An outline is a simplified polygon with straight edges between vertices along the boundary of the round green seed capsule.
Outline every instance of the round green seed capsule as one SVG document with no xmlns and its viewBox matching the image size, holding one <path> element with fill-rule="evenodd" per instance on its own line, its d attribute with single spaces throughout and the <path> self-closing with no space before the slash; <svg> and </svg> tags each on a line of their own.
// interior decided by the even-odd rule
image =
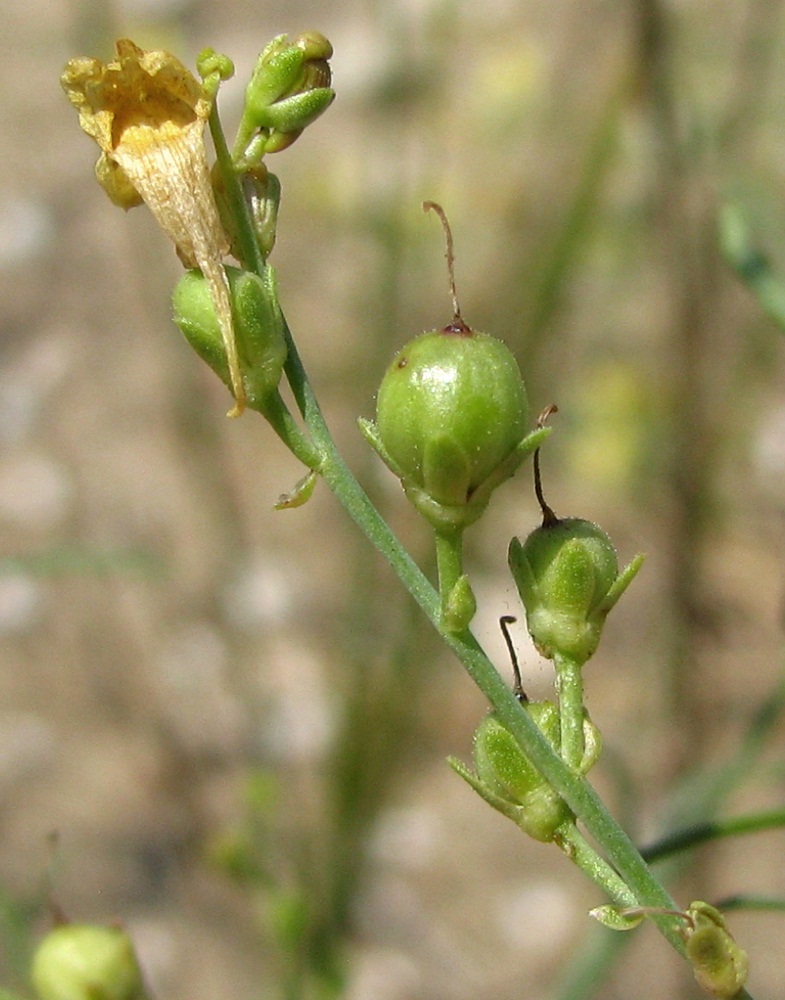
<svg viewBox="0 0 785 1000">
<path fill-rule="evenodd" d="M 90 925 L 67 924 L 56 928 L 43 939 L 33 958 L 31 973 L 32 983 L 40 1000 L 146 1000 L 141 974 L 130 939 L 124 931 L 118 928 Z"/>
<path fill-rule="evenodd" d="M 423 489 L 433 500 L 442 505 L 465 505 L 474 492 L 516 448 L 525 433 L 528 416 L 528 400 L 517 362 L 507 347 L 498 339 L 456 323 L 444 330 L 424 333 L 406 344 L 393 359 L 384 376 L 377 396 L 377 424 L 379 439 L 406 483 Z"/>
</svg>

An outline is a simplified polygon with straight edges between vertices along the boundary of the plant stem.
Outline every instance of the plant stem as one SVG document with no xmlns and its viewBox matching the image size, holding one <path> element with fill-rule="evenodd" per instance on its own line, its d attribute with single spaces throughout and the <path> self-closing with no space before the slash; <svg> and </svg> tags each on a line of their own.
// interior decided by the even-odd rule
<svg viewBox="0 0 785 1000">
<path fill-rule="evenodd" d="M 579 770 L 583 761 L 585 749 L 584 730 L 584 711 L 582 666 L 573 659 L 556 653 L 554 661 L 561 727 L 561 755 L 566 764 L 575 770 Z"/>
<path fill-rule="evenodd" d="M 621 879 L 628 885 L 632 901 L 637 905 L 677 910 L 677 905 L 648 868 L 628 836 L 615 821 L 593 788 L 558 756 L 468 630 L 456 635 L 445 632 L 441 625 L 441 603 L 439 595 L 409 555 L 364 492 L 339 453 L 310 384 L 292 336 L 284 318 L 284 329 L 288 350 L 285 373 L 312 440 L 322 457 L 319 471 L 332 493 L 376 549 L 383 555 L 449 648 L 453 651 L 536 768 L 542 773 L 610 858 Z M 241 198 L 229 196 L 236 214 L 238 231 L 246 266 L 262 275 L 266 264 L 256 244 L 248 210 L 241 193 L 214 106 L 210 124 L 227 192 L 232 185 Z M 654 915 L 652 920 L 675 949 L 683 953 L 684 945 L 670 918 Z M 749 997 L 743 989 L 738 995 L 738 1000 Z"/>
<path fill-rule="evenodd" d="M 263 276 L 262 269 L 266 264 L 258 246 L 249 209 L 236 173 L 217 110 L 217 102 L 214 102 L 209 119 L 209 126 L 215 149 L 217 162 L 224 185 L 227 199 L 236 228 L 236 234 L 241 263 Z"/>
<path fill-rule="evenodd" d="M 217 110 L 218 105 L 214 102 L 209 119 L 209 124 L 217 159 L 227 198 L 236 227 L 238 250 L 242 263 L 264 279 L 267 264 L 255 235 L 252 219 L 228 147 Z M 263 414 L 274 430 L 300 461 L 310 469 L 317 470 L 320 463 L 320 454 L 295 422 L 277 389 L 265 403 Z M 287 336 L 291 342 L 291 336 L 287 329 Z"/>
<path fill-rule="evenodd" d="M 562 850 L 587 876 L 605 891 L 615 904 L 625 907 L 637 906 L 638 902 L 633 892 L 612 866 L 593 849 L 580 832 L 574 822 L 570 821 L 560 828 L 555 839 Z"/>
<path fill-rule="evenodd" d="M 754 910 L 780 913 L 785 912 L 785 899 L 744 894 L 731 896 L 721 899 L 715 905 L 724 913 L 734 910 Z"/>
<path fill-rule="evenodd" d="M 318 471 L 321 461 L 321 455 L 295 421 L 277 389 L 265 401 L 261 411 L 274 431 L 300 461 L 311 470 Z"/>
<path fill-rule="evenodd" d="M 434 530 L 438 577 L 438 585 L 441 601 L 441 619 L 444 623 L 448 614 L 448 604 L 452 591 L 463 572 L 463 531 L 452 531 L 446 532 Z"/>
</svg>

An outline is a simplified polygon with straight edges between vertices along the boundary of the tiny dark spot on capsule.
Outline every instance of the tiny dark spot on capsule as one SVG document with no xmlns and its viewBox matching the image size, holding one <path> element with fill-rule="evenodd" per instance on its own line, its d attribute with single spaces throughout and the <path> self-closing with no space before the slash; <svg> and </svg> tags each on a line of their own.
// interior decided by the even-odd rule
<svg viewBox="0 0 785 1000">
<path fill-rule="evenodd" d="M 408 357 L 403 357 L 398 360 L 397 364 L 397 368 L 402 369 L 408 366 Z"/>
</svg>

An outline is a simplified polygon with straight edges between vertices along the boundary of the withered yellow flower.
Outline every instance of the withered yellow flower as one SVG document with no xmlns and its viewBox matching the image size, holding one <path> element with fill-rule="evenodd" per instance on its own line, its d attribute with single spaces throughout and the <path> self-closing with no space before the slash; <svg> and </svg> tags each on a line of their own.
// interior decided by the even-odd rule
<svg viewBox="0 0 785 1000">
<path fill-rule="evenodd" d="M 93 58 L 75 58 L 66 65 L 60 81 L 71 103 L 78 109 L 81 128 L 96 141 L 102 152 L 95 169 L 98 179 L 113 201 L 127 209 L 144 201 L 174 244 L 185 267 L 199 267 L 208 282 L 218 316 L 236 403 L 230 415 L 239 415 L 244 408 L 245 396 L 233 330 L 229 286 L 222 262 L 230 244 L 221 224 L 210 181 L 204 133 L 212 103 L 195 77 L 174 57 L 165 51 L 144 51 L 127 38 L 116 42 L 117 58 L 107 64 Z"/>
</svg>

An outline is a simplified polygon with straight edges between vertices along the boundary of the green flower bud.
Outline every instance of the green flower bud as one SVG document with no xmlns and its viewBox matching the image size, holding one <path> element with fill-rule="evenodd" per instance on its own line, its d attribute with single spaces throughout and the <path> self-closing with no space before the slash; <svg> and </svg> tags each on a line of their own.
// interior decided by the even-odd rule
<svg viewBox="0 0 785 1000">
<path fill-rule="evenodd" d="M 446 329 L 422 334 L 403 347 L 388 367 L 377 396 L 377 425 L 364 424 L 363 431 L 393 471 L 400 477 L 409 498 L 436 528 L 460 528 L 472 523 L 484 511 L 493 489 L 513 474 L 527 452 L 520 449 L 528 418 L 528 400 L 518 366 L 509 349 L 499 340 L 456 323 Z"/>
<path fill-rule="evenodd" d="M 277 36 L 261 53 L 246 91 L 243 117 L 247 125 L 264 132 L 263 152 L 276 152 L 291 144 L 308 125 L 321 115 L 332 102 L 335 94 L 331 87 L 331 73 L 328 61 L 333 51 L 329 41 L 317 32 L 305 32 L 291 42 L 286 35 Z"/>
<path fill-rule="evenodd" d="M 280 380 L 287 351 L 283 330 L 283 322 L 278 303 L 274 274 L 271 268 L 266 268 L 266 278 L 231 267 L 227 268 L 239 365 L 249 408 L 259 409 L 276 389 Z M 231 386 L 225 348 L 210 290 L 200 270 L 190 270 L 180 279 L 173 293 L 174 320 L 194 349 L 230 388 Z"/>
<path fill-rule="evenodd" d="M 458 579 L 447 595 L 442 612 L 442 626 L 451 634 L 458 634 L 468 628 L 477 610 L 477 603 L 467 575 L 463 574 Z"/>
<path fill-rule="evenodd" d="M 280 181 L 262 162 L 243 171 L 239 178 L 250 209 L 251 217 L 258 247 L 265 262 L 271 253 L 275 245 L 278 212 L 281 194 Z M 243 249 L 237 226 L 236 216 L 226 192 L 220 165 L 216 163 L 211 172 L 211 182 L 222 227 L 229 239 L 231 255 L 239 260 L 243 260 Z"/>
<path fill-rule="evenodd" d="M 143 1000 L 146 996 L 140 971 L 130 938 L 119 928 L 84 925 L 66 924 L 55 929 L 46 936 L 34 954 L 31 973 L 32 983 L 40 1000 Z"/>
<path fill-rule="evenodd" d="M 717 1000 L 733 1000 L 746 983 L 749 963 L 747 954 L 735 941 L 727 928 L 724 917 L 718 909 L 703 901 L 693 901 L 686 911 L 671 910 L 658 907 L 619 907 L 605 904 L 590 911 L 590 915 L 612 930 L 626 931 L 637 927 L 645 917 L 666 915 L 675 917 L 684 922 L 679 931 L 685 943 L 685 954 L 692 965 L 696 980 L 701 988 Z"/>
<path fill-rule="evenodd" d="M 585 520 L 572 518 L 562 520 L 554 518 L 532 532 L 523 544 L 516 537 L 511 541 L 508 555 L 509 565 L 526 612 L 528 629 L 539 652 L 548 659 L 561 656 L 582 664 L 592 656 L 597 647 L 606 617 L 641 566 L 643 557 L 638 555 L 619 575 L 616 552 L 608 536 L 596 525 Z"/>
</svg>

